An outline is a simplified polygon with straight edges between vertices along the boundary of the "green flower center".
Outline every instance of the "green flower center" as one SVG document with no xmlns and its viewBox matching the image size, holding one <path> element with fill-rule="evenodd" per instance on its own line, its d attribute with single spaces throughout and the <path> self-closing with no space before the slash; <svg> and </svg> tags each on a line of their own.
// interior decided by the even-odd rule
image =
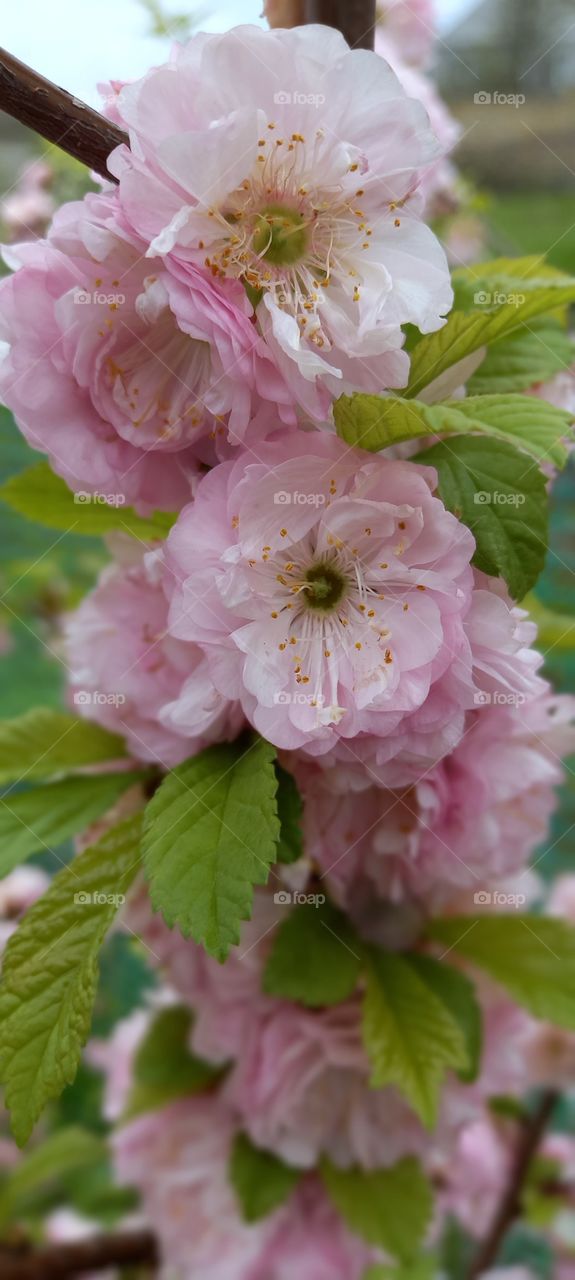
<svg viewBox="0 0 575 1280">
<path fill-rule="evenodd" d="M 253 242 L 254 252 L 275 266 L 292 266 L 304 256 L 308 243 L 308 235 L 304 215 L 292 208 L 278 204 L 270 204 L 262 209 L 258 216 Z"/>
<path fill-rule="evenodd" d="M 325 611 L 333 609 L 341 600 L 345 590 L 345 580 L 341 573 L 330 565 L 323 563 L 310 567 L 305 576 L 305 586 L 306 600 L 309 607 Z"/>
</svg>

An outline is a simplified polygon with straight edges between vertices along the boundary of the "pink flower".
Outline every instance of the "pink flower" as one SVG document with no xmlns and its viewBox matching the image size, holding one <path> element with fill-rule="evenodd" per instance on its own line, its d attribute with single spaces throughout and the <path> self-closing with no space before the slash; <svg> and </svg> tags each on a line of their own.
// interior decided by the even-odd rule
<svg viewBox="0 0 575 1280">
<path fill-rule="evenodd" d="M 9 262 L 21 268 L 0 289 L 1 336 L 12 346 L 0 369 L 0 396 L 13 411 L 30 444 L 48 453 L 54 468 L 74 490 L 114 495 L 112 500 L 175 509 L 190 498 L 200 458 L 214 459 L 210 437 L 241 439 L 249 425 L 256 435 L 283 420 L 294 421 L 289 394 L 249 316 L 250 308 L 244 290 L 234 281 L 217 282 L 192 264 L 175 264 L 173 270 L 145 257 L 145 245 L 124 229 L 115 195 L 88 195 L 83 201 L 63 206 L 56 217 L 48 240 L 11 250 Z"/>
<path fill-rule="evenodd" d="M 131 754 L 138 759 L 153 761 L 168 768 L 216 741 L 228 740 L 238 734 L 242 721 L 239 708 L 217 692 L 210 678 L 207 661 L 199 648 L 173 639 L 166 633 L 168 605 L 163 585 L 164 572 L 156 551 L 142 557 L 140 548 L 128 550 L 133 562 L 106 567 L 96 588 L 86 596 L 76 611 L 68 616 L 65 626 L 65 650 L 70 670 L 71 697 L 78 712 L 126 738 Z"/>
<path fill-rule="evenodd" d="M 374 390 L 406 384 L 409 364 L 401 326 L 409 321 L 426 333 L 441 327 L 452 297 L 443 250 L 419 217 L 420 202 L 413 198 L 423 169 L 438 156 L 439 148 L 421 104 L 407 97 L 392 70 L 376 54 L 349 49 L 342 36 L 331 29 L 314 25 L 270 32 L 244 25 L 222 35 L 199 34 L 173 52 L 172 61 L 122 90 L 113 107 L 130 134 L 130 145 L 114 152 L 109 165 L 120 181 L 120 199 L 128 220 L 154 253 L 206 266 L 220 279 L 244 280 L 253 292 L 260 329 L 294 395 L 307 414 L 324 421 L 332 398 L 349 389 Z"/>
<path fill-rule="evenodd" d="M 236 1125 L 232 1115 L 216 1094 L 186 1098 L 156 1112 L 150 1112 L 120 1129 L 114 1139 L 116 1169 L 119 1179 L 140 1189 L 146 1219 L 160 1238 L 163 1264 L 187 1280 L 290 1280 L 296 1274 L 307 1280 L 361 1280 L 367 1266 L 379 1256 L 347 1231 L 315 1177 L 306 1178 L 284 1206 L 251 1226 L 244 1222 L 229 1179 L 229 1161 Z"/>
<path fill-rule="evenodd" d="M 436 18 L 434 0 L 378 0 L 377 9 L 378 24 L 375 35 L 376 50 L 383 35 L 400 58 L 406 63 L 418 65 L 427 62 L 434 42 Z"/>
<path fill-rule="evenodd" d="M 445 1161 L 439 1158 L 437 1168 L 441 1189 L 438 1206 L 442 1214 L 453 1214 L 459 1222 L 473 1237 L 482 1238 L 489 1228 L 509 1176 L 510 1146 L 504 1127 L 498 1127 L 493 1119 L 484 1116 L 463 1128 L 454 1149 Z"/>
<path fill-rule="evenodd" d="M 8 230 L 11 239 L 35 239 L 38 234 L 42 234 L 54 211 L 54 199 L 49 190 L 53 175 L 50 165 L 39 159 L 27 165 L 16 184 L 0 201 L 0 223 L 4 223 Z"/>
<path fill-rule="evenodd" d="M 472 914 L 477 893 L 497 906 L 497 887 L 502 886 L 501 901 L 507 901 L 503 880 L 524 868 L 547 834 L 550 817 L 556 805 L 555 788 L 563 778 L 559 755 L 575 748 L 575 700 L 546 693 L 529 701 L 493 703 L 469 714 L 464 735 L 457 748 L 410 787 L 392 792 L 370 784 L 369 772 L 365 776 L 366 789 L 359 796 L 350 787 L 349 772 L 344 768 L 322 769 L 291 760 L 306 798 L 306 852 L 326 873 L 331 890 L 348 909 L 359 911 L 373 901 L 373 892 L 388 902 L 415 902 L 423 913 L 444 908 L 459 890 L 467 889 L 465 910 Z M 516 890 L 521 897 L 522 885 L 518 876 Z"/>
<path fill-rule="evenodd" d="M 274 744 L 320 754 L 354 738 L 354 756 L 363 750 L 357 734 L 366 735 L 365 752 L 385 763 L 411 743 L 414 759 L 426 764 L 452 747 L 462 734 L 464 713 L 486 690 L 530 688 L 535 678 L 526 662 L 518 674 L 517 655 L 525 645 L 524 614 L 514 616 L 499 586 L 473 590 L 473 536 L 433 495 L 435 471 L 351 449 L 328 433 L 292 435 L 260 447 L 257 460 L 245 453 L 234 463 L 221 464 L 199 483 L 196 501 L 182 512 L 165 545 L 172 594 L 169 627 L 172 636 L 199 644 L 207 656 L 213 682 L 224 696 L 240 699 L 247 718 Z"/>
</svg>

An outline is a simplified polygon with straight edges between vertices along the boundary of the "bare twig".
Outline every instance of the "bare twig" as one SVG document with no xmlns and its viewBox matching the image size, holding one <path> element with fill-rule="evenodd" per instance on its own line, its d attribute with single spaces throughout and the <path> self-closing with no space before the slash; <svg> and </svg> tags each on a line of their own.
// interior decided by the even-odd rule
<svg viewBox="0 0 575 1280">
<path fill-rule="evenodd" d="M 112 149 L 129 140 L 124 131 L 78 99 L 44 78 L 4 50 L 0 49 L 0 109 L 35 131 L 48 141 L 54 143 L 102 176 L 112 180 L 107 168 L 107 160 Z"/>
<path fill-rule="evenodd" d="M 531 1165 L 543 1137 L 558 1097 L 557 1091 L 549 1089 L 542 1094 L 539 1104 L 533 1113 L 524 1120 L 511 1164 L 508 1181 L 502 1197 L 484 1241 L 480 1245 L 469 1269 L 467 1280 L 475 1280 L 492 1266 L 496 1260 L 503 1240 L 509 1228 L 520 1215 L 522 1207 L 522 1196 Z"/>
<path fill-rule="evenodd" d="M 352 48 L 373 48 L 376 19 L 376 0 L 305 0 L 305 21 L 321 23 L 333 26 L 341 31 Z"/>
<path fill-rule="evenodd" d="M 67 1277 L 80 1277 L 86 1273 L 101 1270 L 114 1266 L 147 1265 L 154 1268 L 159 1260 L 155 1237 L 147 1229 L 138 1231 L 113 1233 L 77 1241 L 47 1245 L 32 1251 L 17 1254 L 0 1246 L 0 1274 L 3 1280 L 63 1280 Z"/>
</svg>

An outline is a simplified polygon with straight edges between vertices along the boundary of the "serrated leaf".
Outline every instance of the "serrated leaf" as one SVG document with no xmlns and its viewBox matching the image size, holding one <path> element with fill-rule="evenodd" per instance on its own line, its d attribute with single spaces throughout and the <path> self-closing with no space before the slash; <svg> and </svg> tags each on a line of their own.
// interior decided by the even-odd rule
<svg viewBox="0 0 575 1280">
<path fill-rule="evenodd" d="M 447 1008 L 451 1016 L 460 1028 L 466 1049 L 467 1065 L 458 1071 L 459 1076 L 465 1083 L 472 1083 L 477 1077 L 480 1065 L 482 1045 L 482 1015 L 473 984 L 464 974 L 450 965 L 436 960 L 430 956 L 414 953 L 405 957 L 420 978 L 441 1001 Z"/>
<path fill-rule="evenodd" d="M 412 352 L 410 381 L 406 392 L 406 396 L 418 396 L 424 388 L 452 366 L 472 353 L 505 337 L 535 317 L 554 311 L 575 301 L 575 280 L 565 276 L 519 277 L 509 276 L 509 288 L 503 273 L 495 282 L 495 292 L 508 294 L 514 300 L 489 306 L 480 301 L 472 311 L 453 310 L 441 330 L 424 336 Z M 486 290 L 481 287 L 487 278 L 483 277 L 476 282 L 475 292 L 485 295 Z M 517 303 L 516 298 L 524 294 L 524 302 Z"/>
<path fill-rule="evenodd" d="M 536 916 L 495 914 L 482 916 L 455 917 L 430 923 L 430 935 L 450 950 L 455 950 L 506 988 L 517 1002 L 527 1008 L 534 1016 L 553 1022 L 570 1030 L 575 1030 L 575 928 L 562 920 Z"/>
<path fill-rule="evenodd" d="M 54 878 L 47 893 L 28 911 L 17 931 L 11 936 L 4 954 L 0 987 L 0 1079 L 4 1085 L 6 1104 L 11 1112 L 13 1133 L 20 1145 L 26 1141 L 47 1101 L 55 1097 L 74 1079 L 81 1052 L 88 1035 L 98 976 L 98 952 L 120 904 L 138 870 L 141 818 L 139 814 L 122 823 L 80 855 Z"/>
<path fill-rule="evenodd" d="M 445 506 L 470 528 L 476 540 L 476 551 L 472 562 L 486 574 L 503 577 L 514 599 L 521 600 L 534 584 L 543 569 L 547 547 L 547 500 L 546 479 L 536 466 L 509 445 L 494 441 L 487 447 L 485 442 L 476 437 L 456 437 L 452 441 L 436 444 L 418 456 L 417 461 L 436 467 L 438 474 L 438 489 Z"/>
<path fill-rule="evenodd" d="M 280 824 L 280 836 L 277 851 L 277 861 L 286 864 L 290 864 L 298 860 L 303 855 L 303 838 L 302 825 L 303 803 L 296 783 L 293 776 L 276 763 L 276 771 L 278 780 L 277 803 L 277 811 Z"/>
<path fill-rule="evenodd" d="M 176 926 L 222 961 L 239 939 L 240 922 L 250 916 L 254 885 L 266 883 L 271 865 L 275 860 L 279 828 L 276 807 L 277 778 L 274 767 L 275 749 L 260 738 L 247 747 L 245 741 L 210 748 L 167 775 L 145 812 L 143 852 L 153 907 L 161 912 L 170 927 Z"/>
<path fill-rule="evenodd" d="M 464 1035 L 446 1005 L 417 974 L 413 967 L 403 956 L 371 950 L 363 1011 L 363 1035 L 365 1047 L 372 1066 L 371 1087 L 397 1086 L 426 1126 L 431 1128 L 436 1121 L 440 1091 L 447 1069 L 463 1070 L 468 1066 L 468 1055 Z"/>
<path fill-rule="evenodd" d="M 133 1071 L 133 1084 L 124 1119 L 158 1108 L 176 1097 L 203 1091 L 221 1076 L 221 1069 L 196 1057 L 188 1047 L 193 1021 L 191 1010 L 177 1005 L 163 1009 L 158 1013 L 139 1047 L 135 1057 Z"/>
<path fill-rule="evenodd" d="M 50 778 L 62 773 L 73 773 L 86 766 L 125 757 L 125 745 L 121 739 L 94 723 L 78 719 L 69 714 L 45 708 L 36 708 L 15 719 L 0 721 L 0 784 L 23 779 Z"/>
<path fill-rule="evenodd" d="M 7 875 L 13 868 L 35 851 L 56 848 L 77 833 L 83 831 L 111 808 L 123 793 L 142 778 L 144 774 L 120 772 L 68 778 L 23 792 L 11 792 L 5 797 L 0 797 L 0 877 Z"/>
<path fill-rule="evenodd" d="M 393 1257 L 408 1263 L 417 1256 L 430 1221 L 433 1204 L 431 1189 L 418 1161 L 409 1156 L 390 1168 L 367 1172 L 358 1168 L 340 1169 L 325 1160 L 321 1167 L 321 1175 L 329 1194 L 348 1226 L 370 1244 L 383 1249 Z"/>
<path fill-rule="evenodd" d="M 558 468 L 564 466 L 569 453 L 563 440 L 572 430 L 573 415 L 532 396 L 510 395 L 483 395 L 437 404 L 428 405 L 419 401 L 357 393 L 351 396 L 342 396 L 334 406 L 334 417 L 339 435 L 348 443 L 373 451 L 378 451 L 391 445 L 428 436 L 460 436 L 472 433 L 513 445 L 539 461 L 553 462 Z M 423 462 L 426 455 L 422 454 L 419 460 Z"/>
<path fill-rule="evenodd" d="M 144 541 L 165 539 L 175 521 L 177 515 L 158 511 L 147 517 L 140 517 L 130 506 L 95 500 L 93 496 L 83 492 L 74 494 L 62 479 L 53 472 L 47 462 L 41 462 L 10 478 L 0 489 L 0 500 L 23 516 L 54 529 L 97 537 L 115 530 L 135 536 Z M 120 495 L 110 495 L 117 502 Z"/>
<path fill-rule="evenodd" d="M 23 1208 L 30 1195 L 67 1174 L 80 1172 L 102 1160 L 106 1150 L 104 1142 L 92 1133 L 78 1127 L 71 1127 L 51 1134 L 35 1149 L 22 1157 L 0 1187 L 0 1225 L 4 1226 Z"/>
<path fill-rule="evenodd" d="M 328 901 L 317 905 L 310 903 L 297 905 L 283 921 L 275 934 L 263 976 L 263 989 L 268 994 L 314 1007 L 337 1004 L 349 997 L 356 987 L 361 968 L 361 958 L 356 936 L 347 918 Z"/>
<path fill-rule="evenodd" d="M 547 382 L 564 369 L 568 369 L 575 359 L 575 347 L 573 341 L 559 323 L 548 317 L 518 330 L 491 346 L 479 368 L 467 381 L 467 390 L 470 396 L 521 391 L 534 385 Z"/>
<path fill-rule="evenodd" d="M 288 1199 L 302 1175 L 302 1170 L 287 1165 L 276 1156 L 253 1145 L 247 1135 L 239 1133 L 234 1141 L 230 1162 L 230 1180 L 239 1201 L 244 1219 L 251 1224 L 265 1217 Z"/>
</svg>

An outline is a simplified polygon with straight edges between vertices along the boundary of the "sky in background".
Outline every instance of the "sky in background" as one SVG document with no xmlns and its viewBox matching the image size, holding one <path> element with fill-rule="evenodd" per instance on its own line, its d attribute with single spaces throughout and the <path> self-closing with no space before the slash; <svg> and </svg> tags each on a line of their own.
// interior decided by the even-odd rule
<svg viewBox="0 0 575 1280">
<path fill-rule="evenodd" d="M 129 79 L 141 75 L 150 65 L 165 58 L 169 42 L 149 36 L 150 18 L 137 0 L 0 0 L 0 44 L 34 68 L 93 105 L 98 106 L 97 82 L 113 78 Z M 207 30 L 224 30 L 239 22 L 261 22 L 262 0 L 233 0 L 229 3 L 205 0 L 202 8 L 211 12 L 200 24 Z M 436 0 L 439 29 L 444 38 L 454 24 L 477 4 L 478 0 Z M 163 7 L 166 12 L 186 12 L 186 0 L 167 0 Z"/>
</svg>

